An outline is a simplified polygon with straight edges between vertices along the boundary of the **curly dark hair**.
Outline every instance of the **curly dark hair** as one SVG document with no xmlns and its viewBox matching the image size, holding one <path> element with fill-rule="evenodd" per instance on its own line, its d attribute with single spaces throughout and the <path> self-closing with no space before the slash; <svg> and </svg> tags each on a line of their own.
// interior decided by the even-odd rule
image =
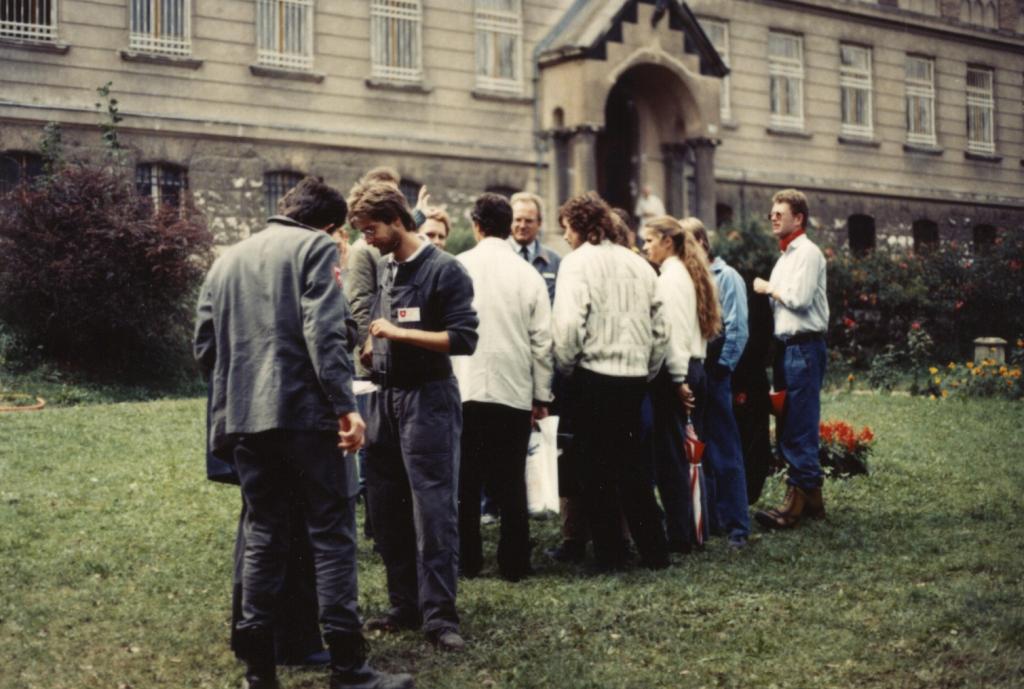
<svg viewBox="0 0 1024 689">
<path fill-rule="evenodd" d="M 591 191 L 569 199 L 559 209 L 559 223 L 567 225 L 587 242 L 596 245 L 606 239 L 615 242 L 618 234 L 615 222 L 612 217 L 612 208 L 595 192 Z"/>
</svg>

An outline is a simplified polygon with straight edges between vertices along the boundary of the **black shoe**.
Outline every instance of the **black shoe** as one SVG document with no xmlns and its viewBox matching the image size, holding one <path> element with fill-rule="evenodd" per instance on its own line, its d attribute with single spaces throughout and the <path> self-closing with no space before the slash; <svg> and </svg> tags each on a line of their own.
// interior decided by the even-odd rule
<svg viewBox="0 0 1024 689">
<path fill-rule="evenodd" d="M 238 630 L 236 655 L 247 665 L 243 680 L 243 689 L 279 689 L 276 675 L 275 656 L 272 630 L 261 628 Z"/>
<path fill-rule="evenodd" d="M 428 640 L 439 650 L 447 652 L 460 652 L 465 649 L 466 643 L 462 636 L 454 629 L 447 628 L 433 631 L 427 633 Z"/>
<path fill-rule="evenodd" d="M 412 676 L 408 674 L 391 674 L 375 670 L 366 661 L 368 645 L 360 632 L 344 634 L 332 634 L 327 639 L 331 655 L 329 689 L 411 689 L 415 686 Z"/>
<path fill-rule="evenodd" d="M 564 541 L 558 547 L 545 550 L 545 554 L 556 561 L 566 563 L 581 563 L 585 558 L 585 545 L 571 541 Z"/>
</svg>

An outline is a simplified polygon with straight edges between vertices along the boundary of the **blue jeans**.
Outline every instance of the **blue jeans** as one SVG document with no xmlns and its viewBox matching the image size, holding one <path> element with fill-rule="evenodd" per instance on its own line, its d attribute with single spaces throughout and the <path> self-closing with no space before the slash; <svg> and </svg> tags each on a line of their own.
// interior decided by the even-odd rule
<svg viewBox="0 0 1024 689">
<path fill-rule="evenodd" d="M 778 437 L 780 450 L 789 467 L 788 483 L 805 490 L 819 488 L 824 480 L 819 458 L 820 394 L 824 378 L 826 365 L 826 347 L 823 340 L 814 340 L 785 347 L 781 357 L 785 387 L 787 391 L 783 420 Z"/>
<path fill-rule="evenodd" d="M 733 411 L 731 375 L 727 374 L 720 379 L 714 371 L 708 377 L 708 405 L 705 417 L 705 429 L 707 445 L 704 457 L 707 469 L 706 473 L 712 530 L 727 530 L 729 538 L 747 537 L 750 529 L 745 471 L 739 433 Z"/>
</svg>

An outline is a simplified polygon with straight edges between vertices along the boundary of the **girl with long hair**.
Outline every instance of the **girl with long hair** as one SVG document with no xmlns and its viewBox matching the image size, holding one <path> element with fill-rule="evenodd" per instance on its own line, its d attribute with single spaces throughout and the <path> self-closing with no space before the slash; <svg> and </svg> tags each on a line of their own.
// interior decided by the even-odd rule
<svg viewBox="0 0 1024 689">
<path fill-rule="evenodd" d="M 655 415 L 655 452 L 656 480 L 666 514 L 669 551 L 686 553 L 692 550 L 695 538 L 684 451 L 685 430 L 688 418 L 699 436 L 703 437 L 703 424 L 707 398 L 707 384 L 703 364 L 709 339 L 715 337 L 721 329 L 721 311 L 706 256 L 698 244 L 692 230 L 695 219 L 689 218 L 681 222 L 669 216 L 658 216 L 647 221 L 643 229 L 644 247 L 649 260 L 659 268 L 657 295 L 662 305 L 668 337 L 665 364 L 654 382 L 652 393 Z"/>
</svg>

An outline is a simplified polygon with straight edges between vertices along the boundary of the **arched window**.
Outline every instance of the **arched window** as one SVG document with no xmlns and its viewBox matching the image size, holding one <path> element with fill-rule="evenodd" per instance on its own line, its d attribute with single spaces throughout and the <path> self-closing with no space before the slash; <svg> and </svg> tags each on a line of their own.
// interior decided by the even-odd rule
<svg viewBox="0 0 1024 689">
<path fill-rule="evenodd" d="M 399 188 L 406 200 L 410 209 L 414 208 L 417 204 L 419 191 L 422 185 L 419 182 L 409 179 L 403 177 L 399 184 Z"/>
<path fill-rule="evenodd" d="M 734 216 L 733 208 L 729 205 L 724 203 L 716 203 L 716 228 L 728 227 L 732 224 Z"/>
<path fill-rule="evenodd" d="M 868 215 L 855 214 L 848 217 L 848 239 L 851 252 L 857 255 L 863 255 L 875 248 L 876 244 L 876 231 L 874 218 Z"/>
<path fill-rule="evenodd" d="M 985 224 L 974 225 L 972 235 L 974 251 L 983 251 L 994 245 L 997 235 L 997 231 L 995 225 Z"/>
<path fill-rule="evenodd" d="M 279 214 L 279 203 L 286 193 L 290 190 L 304 178 L 303 174 L 288 170 L 279 170 L 265 173 L 263 180 L 265 210 L 267 217 Z"/>
<path fill-rule="evenodd" d="M 41 174 L 43 166 L 41 155 L 35 153 L 22 151 L 7 151 L 0 153 L 0 194 L 4 194 L 12 190 L 23 181 L 29 181 Z"/>
<path fill-rule="evenodd" d="M 914 252 L 919 253 L 928 250 L 929 248 L 938 244 L 939 238 L 938 226 L 936 222 L 926 219 L 919 219 L 914 221 L 912 227 Z"/>
<path fill-rule="evenodd" d="M 173 207 L 180 207 L 184 191 L 188 190 L 187 177 L 187 169 L 182 166 L 165 163 L 148 163 L 138 165 L 136 169 L 136 187 L 139 194 L 150 199 L 154 205 L 161 204 Z"/>
</svg>

